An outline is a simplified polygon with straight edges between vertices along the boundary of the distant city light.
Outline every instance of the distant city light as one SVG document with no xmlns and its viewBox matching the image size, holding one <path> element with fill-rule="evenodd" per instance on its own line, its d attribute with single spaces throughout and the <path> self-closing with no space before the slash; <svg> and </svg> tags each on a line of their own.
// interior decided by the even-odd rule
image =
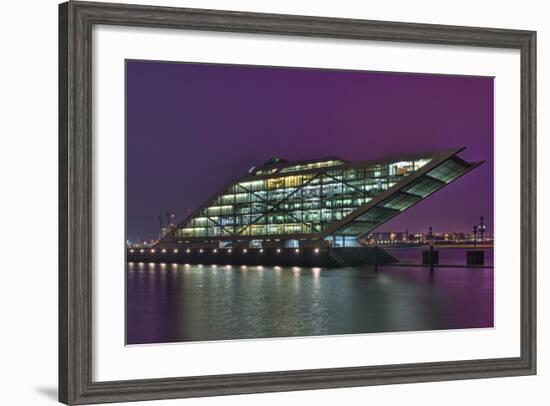
<svg viewBox="0 0 550 406">
<path fill-rule="evenodd" d="M 319 253 L 319 249 L 317 248 L 315 248 L 314 252 L 317 253 Z"/>
<path fill-rule="evenodd" d="M 281 250 L 279 247 L 277 250 L 277 253 L 280 253 L 281 251 Z"/>
<path fill-rule="evenodd" d="M 247 253 L 247 249 L 243 249 L 243 253 Z"/>
<path fill-rule="evenodd" d="M 202 253 L 203 253 L 203 249 L 200 249 L 199 252 Z"/>
<path fill-rule="evenodd" d="M 151 253 L 155 253 L 155 249 L 151 249 L 150 253 L 151 251 Z"/>
<path fill-rule="evenodd" d="M 190 249 L 186 249 L 186 252 L 189 253 L 190 253 Z"/>
<path fill-rule="evenodd" d="M 174 253 L 178 253 L 178 249 L 174 249 L 173 253 L 174 251 Z"/>
<path fill-rule="evenodd" d="M 298 253 L 301 251 L 299 249 L 295 249 L 295 252 Z"/>
<path fill-rule="evenodd" d="M 132 249 L 130 249 L 130 253 L 133 253 L 135 251 Z"/>
<path fill-rule="evenodd" d="M 215 249 L 214 248 L 213 253 L 217 253 L 217 249 Z"/>
<path fill-rule="evenodd" d="M 166 253 L 166 249 L 162 249 L 162 253 Z"/>
<path fill-rule="evenodd" d="M 263 249 L 260 249 L 259 252 L 262 253 L 263 253 Z"/>
</svg>

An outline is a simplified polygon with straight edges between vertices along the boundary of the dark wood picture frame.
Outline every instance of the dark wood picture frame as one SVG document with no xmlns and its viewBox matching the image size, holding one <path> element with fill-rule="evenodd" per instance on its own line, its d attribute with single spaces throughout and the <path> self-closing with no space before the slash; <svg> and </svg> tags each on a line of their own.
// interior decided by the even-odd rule
<svg viewBox="0 0 550 406">
<path fill-rule="evenodd" d="M 525 375 L 536 374 L 536 72 L 536 32 L 526 31 L 328 18 L 98 3 L 71 2 L 59 5 L 59 401 L 68 404 L 81 404 L 298 390 Z M 521 54 L 521 339 L 521 352 L 518 358 L 509 358 L 307 370 L 122 381 L 94 382 L 92 378 L 92 220 L 92 102 L 91 98 L 92 28 L 94 24 L 303 36 L 350 39 L 519 49 Z"/>
</svg>

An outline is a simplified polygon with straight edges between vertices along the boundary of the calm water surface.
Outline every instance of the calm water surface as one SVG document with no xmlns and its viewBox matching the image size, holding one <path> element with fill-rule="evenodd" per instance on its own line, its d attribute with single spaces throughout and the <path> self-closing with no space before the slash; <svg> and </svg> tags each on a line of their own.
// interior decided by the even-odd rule
<svg viewBox="0 0 550 406">
<path fill-rule="evenodd" d="M 423 267 L 383 266 L 376 274 L 370 266 L 332 269 L 241 266 L 226 266 L 129 263 L 127 270 L 127 344 L 320 335 L 488 327 L 493 327 L 493 268 L 436 268 L 433 274 Z M 465 250 L 450 249 L 440 251 L 440 262 L 450 264 L 465 264 Z M 420 250 L 407 248 L 390 251 L 403 262 L 419 262 Z M 492 264 L 492 250 L 486 250 L 486 262 Z"/>
</svg>

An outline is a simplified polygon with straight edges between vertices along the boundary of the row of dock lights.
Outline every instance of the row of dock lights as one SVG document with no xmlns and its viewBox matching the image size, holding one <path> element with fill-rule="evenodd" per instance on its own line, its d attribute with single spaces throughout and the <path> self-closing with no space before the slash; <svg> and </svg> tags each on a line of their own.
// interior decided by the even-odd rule
<svg viewBox="0 0 550 406">
<path fill-rule="evenodd" d="M 276 253 L 281 253 L 281 249 L 277 247 Z M 319 248 L 315 248 L 314 251 L 315 253 L 319 253 Z M 300 253 L 300 249 L 296 248 L 295 251 L 297 254 Z M 140 254 L 145 252 L 144 248 L 139 250 Z M 151 249 L 149 253 L 155 253 L 156 251 L 155 249 Z M 161 250 L 162 254 L 167 252 L 166 248 Z M 174 249 L 172 253 L 178 253 L 178 249 Z M 130 253 L 134 253 L 134 249 L 129 249 Z M 190 249 L 186 249 L 186 253 L 190 253 L 191 251 Z M 199 253 L 203 253 L 204 251 L 203 249 L 199 249 Z M 218 251 L 219 250 L 215 249 L 214 248 L 213 253 L 217 253 Z M 259 249 L 260 254 L 261 253 L 265 252 L 264 251 L 263 249 Z M 246 253 L 247 253 L 247 249 L 246 248 L 241 252 Z M 228 249 L 227 252 L 230 253 L 232 252 L 232 249 Z"/>
<path fill-rule="evenodd" d="M 243 269 L 249 269 L 254 268 L 259 271 L 263 271 L 265 267 L 261 265 L 253 266 L 245 265 L 241 265 L 240 268 Z M 172 264 L 163 263 L 158 264 L 163 268 L 167 267 L 170 264 L 173 269 L 177 269 L 179 263 L 170 263 Z M 139 268 L 143 268 L 146 263 L 142 262 L 133 263 L 135 262 L 129 262 L 130 267 L 134 267 L 135 264 L 137 264 Z M 323 268 L 315 267 L 310 269 L 312 272 L 318 274 Z M 208 265 L 214 269 L 218 269 L 222 265 L 213 264 Z M 292 269 L 294 271 L 301 271 L 303 268 L 294 266 Z M 280 271 L 283 269 L 279 266 L 275 266 L 272 268 L 276 271 Z M 147 264 L 150 268 L 154 268 L 155 263 L 151 262 Z M 192 264 L 186 263 L 182 265 L 186 268 L 189 268 Z M 231 269 L 233 265 L 225 265 L 224 268 L 227 269 Z M 198 268 L 202 268 L 205 266 L 202 264 L 197 264 Z"/>
</svg>

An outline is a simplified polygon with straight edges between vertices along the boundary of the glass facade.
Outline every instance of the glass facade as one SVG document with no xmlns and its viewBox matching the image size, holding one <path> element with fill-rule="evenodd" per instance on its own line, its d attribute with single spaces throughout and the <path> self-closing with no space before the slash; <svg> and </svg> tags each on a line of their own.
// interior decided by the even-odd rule
<svg viewBox="0 0 550 406">
<path fill-rule="evenodd" d="M 372 230 L 380 225 L 392 217 L 407 209 L 413 205 L 457 178 L 466 172 L 472 165 L 457 158 L 451 158 L 444 161 L 409 184 L 397 190 L 388 197 L 380 202 L 368 208 L 363 214 L 348 222 L 332 232 L 333 235 L 340 235 L 359 236 Z"/>
<path fill-rule="evenodd" d="M 222 193 L 214 197 L 194 215 L 178 225 L 174 233 L 174 238 L 181 239 L 198 237 L 206 239 L 210 237 L 235 238 L 242 236 L 268 237 L 272 236 L 305 235 L 322 232 L 335 222 L 340 220 L 428 163 L 432 159 L 428 158 L 372 164 L 350 163 L 336 159 L 313 161 L 302 163 L 285 162 L 274 167 L 261 167 L 254 170 L 252 174 L 235 182 Z M 407 193 L 393 195 L 382 203 L 381 212 L 369 213 L 365 221 L 379 221 L 389 214 L 383 210 L 403 210 L 421 198 L 433 187 L 441 184 L 453 168 L 441 168 L 434 176 L 433 185 L 429 181 L 413 185 Z M 352 230 L 360 228 L 361 224 L 352 225 Z"/>
<path fill-rule="evenodd" d="M 254 174 L 258 176 L 263 175 L 267 175 L 275 173 L 283 173 L 296 172 L 306 170 L 317 169 L 345 164 L 347 162 L 337 159 L 326 159 L 328 160 L 323 160 L 311 162 L 305 162 L 297 164 L 294 164 L 282 167 L 266 168 L 260 168 L 254 171 Z M 272 160 L 272 162 L 277 162 L 276 160 Z"/>
</svg>

